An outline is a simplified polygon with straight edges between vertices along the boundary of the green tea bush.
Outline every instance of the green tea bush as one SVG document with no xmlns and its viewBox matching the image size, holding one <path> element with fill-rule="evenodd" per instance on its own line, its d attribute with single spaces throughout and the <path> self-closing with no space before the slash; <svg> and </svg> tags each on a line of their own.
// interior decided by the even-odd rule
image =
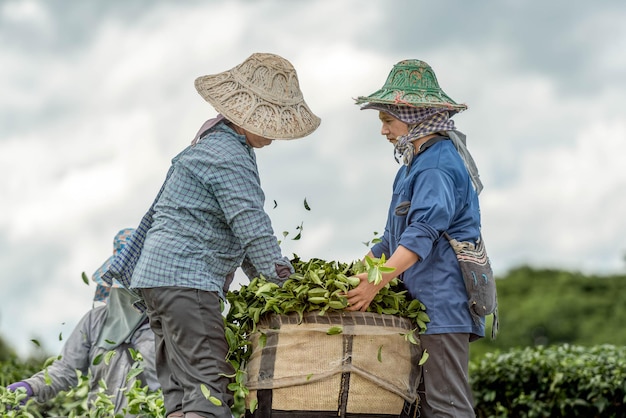
<svg viewBox="0 0 626 418">
<path fill-rule="evenodd" d="M 499 418 L 574 417 L 595 418 L 604 417 L 611 418 L 626 417 L 626 346 L 601 345 L 592 347 L 584 347 L 565 344 L 558 346 L 542 346 L 512 349 L 505 353 L 488 353 L 478 361 L 470 363 L 470 379 L 476 403 L 476 413 L 479 418 L 495 417 Z"/>
<path fill-rule="evenodd" d="M 25 361 L 20 360 L 17 356 L 12 355 L 7 358 L 0 361 L 0 386 L 6 386 L 14 382 L 19 381 L 32 375 L 42 369 L 44 361 L 35 359 L 29 359 Z"/>
<path fill-rule="evenodd" d="M 77 370 L 78 384 L 69 391 L 60 392 L 56 397 L 44 403 L 39 403 L 31 398 L 24 406 L 19 402 L 26 396 L 20 391 L 12 392 L 7 390 L 4 384 L 0 386 L 0 416 L 4 418 L 43 418 L 47 417 L 90 418 L 121 418 L 128 414 L 148 418 L 164 418 L 165 412 L 161 390 L 152 391 L 146 386 L 142 386 L 141 380 L 136 380 L 123 391 L 129 402 L 122 414 L 114 414 L 114 404 L 111 396 L 106 394 L 106 385 L 103 380 L 99 382 L 99 389 L 93 400 L 89 400 L 90 376 L 83 375 Z M 14 360 L 9 363 L 0 363 L 0 369 L 9 371 L 15 376 L 19 376 L 14 381 L 28 377 L 33 373 L 32 365 L 27 365 L 21 371 L 19 362 Z M 128 375 L 128 380 L 141 370 L 139 361 Z"/>
</svg>

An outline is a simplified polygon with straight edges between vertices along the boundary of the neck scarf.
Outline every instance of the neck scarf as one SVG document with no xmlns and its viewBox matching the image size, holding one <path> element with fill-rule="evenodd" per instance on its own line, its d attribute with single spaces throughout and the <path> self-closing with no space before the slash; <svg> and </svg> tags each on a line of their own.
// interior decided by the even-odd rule
<svg viewBox="0 0 626 418">
<path fill-rule="evenodd" d="M 455 129 L 454 121 L 450 119 L 450 114 L 447 109 L 439 108 L 420 108 L 409 106 L 402 106 L 383 104 L 368 104 L 366 108 L 382 111 L 389 114 L 407 124 L 410 130 L 407 135 L 398 137 L 394 149 L 394 157 L 397 162 L 401 162 L 409 167 L 415 155 L 415 148 L 413 141 L 436 132 L 444 132 L 449 136 L 462 159 L 467 169 L 475 189 L 479 195 L 484 186 L 480 180 L 477 167 L 466 145 L 466 136 L 461 132 Z"/>
<path fill-rule="evenodd" d="M 107 315 L 98 338 L 97 345 L 102 348 L 111 350 L 126 342 L 130 342 L 134 333 L 146 318 L 146 314 L 140 313 L 133 308 L 133 302 L 137 299 L 129 292 L 123 288 L 111 288 L 109 299 L 106 307 L 107 311 Z"/>
<path fill-rule="evenodd" d="M 194 145 L 200 140 L 206 131 L 218 124 L 220 121 L 225 120 L 225 118 L 222 114 L 218 114 L 216 117 L 208 120 L 203 124 L 190 144 Z"/>
<path fill-rule="evenodd" d="M 430 108 L 407 108 L 412 111 L 405 111 L 403 117 L 398 119 L 408 124 L 409 131 L 407 135 L 398 137 L 394 149 L 394 157 L 398 163 L 400 158 L 405 165 L 410 166 L 415 154 L 415 150 L 414 141 L 418 139 L 434 133 L 454 129 L 454 122 L 450 119 L 446 110 Z"/>
</svg>

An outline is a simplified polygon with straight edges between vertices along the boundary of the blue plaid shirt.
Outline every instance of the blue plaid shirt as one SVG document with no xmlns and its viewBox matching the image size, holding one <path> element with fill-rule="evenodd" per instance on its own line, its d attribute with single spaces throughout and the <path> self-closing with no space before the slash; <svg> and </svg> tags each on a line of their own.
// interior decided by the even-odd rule
<svg viewBox="0 0 626 418">
<path fill-rule="evenodd" d="M 286 266 L 291 273 L 293 269 L 287 257 L 283 257 L 272 228 L 270 218 L 264 210 L 264 194 L 261 187 L 253 148 L 246 144 L 245 137 L 236 133 L 224 123 L 218 123 L 197 144 L 187 148 L 173 159 L 164 184 L 152 206 L 103 278 L 116 278 L 123 285 L 133 288 L 147 288 L 168 286 L 185 287 L 218 292 L 223 298 L 233 274 L 240 265 L 250 278 L 260 275 L 280 284 L 285 278 L 278 277 L 277 266 Z"/>
</svg>

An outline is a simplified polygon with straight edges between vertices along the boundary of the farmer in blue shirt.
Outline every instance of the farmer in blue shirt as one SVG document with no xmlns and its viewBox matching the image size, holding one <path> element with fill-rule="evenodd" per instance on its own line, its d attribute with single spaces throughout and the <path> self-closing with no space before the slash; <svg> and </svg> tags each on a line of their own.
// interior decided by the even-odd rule
<svg viewBox="0 0 626 418">
<path fill-rule="evenodd" d="M 420 391 L 420 417 L 474 417 L 472 393 L 468 382 L 469 342 L 484 336 L 484 317 L 477 322 L 473 320 L 468 307 L 468 298 L 459 265 L 452 247 L 442 235 L 445 231 L 457 240 L 475 243 L 480 235 L 480 215 L 478 195 L 482 188 L 474 162 L 465 145 L 465 136 L 455 129 L 451 116 L 466 109 L 465 105 L 457 104 L 442 91 L 430 66 L 420 60 L 404 60 L 394 66 L 383 88 L 368 96 L 357 98 L 357 104 L 363 104 L 362 109 L 377 109 L 382 126 L 381 133 L 393 144 L 396 160 L 402 163 L 393 184 L 393 193 L 384 234 L 380 243 L 373 246 L 368 256 L 379 258 L 384 254 L 387 259 L 386 266 L 395 268 L 394 272 L 383 275 L 383 281 L 378 285 L 368 282 L 367 275 L 360 275 L 361 285 L 348 292 L 349 310 L 366 310 L 378 290 L 395 277 L 400 277 L 413 298 L 419 299 L 426 307 L 430 320 L 425 333 L 420 336 L 421 347 L 430 354 L 423 367 L 423 380 Z"/>
<path fill-rule="evenodd" d="M 220 305 L 237 269 L 241 267 L 250 279 L 260 275 L 281 285 L 294 270 L 288 259 L 282 255 L 268 215 L 264 210 L 264 194 L 261 188 L 254 150 L 271 144 L 274 139 L 296 139 L 310 134 L 319 126 L 320 120 L 306 105 L 299 87 L 296 71 L 288 61 L 278 55 L 257 53 L 229 71 L 197 78 L 194 85 L 200 95 L 218 111 L 219 115 L 202 126 L 191 145 L 174 158 L 162 188 L 152 206 L 142 220 L 127 249 L 113 264 L 108 276 L 124 283 L 130 279 L 131 287 L 142 297 L 155 335 L 157 373 L 162 387 L 167 417 L 231 417 L 232 394 L 227 388 L 233 369 L 225 359 L 228 351 Z M 211 402 L 202 392 L 201 385 L 205 385 L 216 402 Z"/>
</svg>

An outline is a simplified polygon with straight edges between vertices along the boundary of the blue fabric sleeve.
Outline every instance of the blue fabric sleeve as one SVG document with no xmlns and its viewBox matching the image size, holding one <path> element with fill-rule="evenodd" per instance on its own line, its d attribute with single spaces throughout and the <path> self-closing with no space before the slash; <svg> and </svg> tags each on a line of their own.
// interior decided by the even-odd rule
<svg viewBox="0 0 626 418">
<path fill-rule="evenodd" d="M 428 257 L 433 247 L 433 243 L 443 231 L 447 230 L 455 214 L 454 184 L 451 177 L 441 170 L 437 169 L 428 169 L 416 176 L 412 189 L 412 196 L 410 209 L 407 215 L 407 227 L 400 237 L 399 244 L 405 247 L 419 256 L 421 260 Z"/>
</svg>

